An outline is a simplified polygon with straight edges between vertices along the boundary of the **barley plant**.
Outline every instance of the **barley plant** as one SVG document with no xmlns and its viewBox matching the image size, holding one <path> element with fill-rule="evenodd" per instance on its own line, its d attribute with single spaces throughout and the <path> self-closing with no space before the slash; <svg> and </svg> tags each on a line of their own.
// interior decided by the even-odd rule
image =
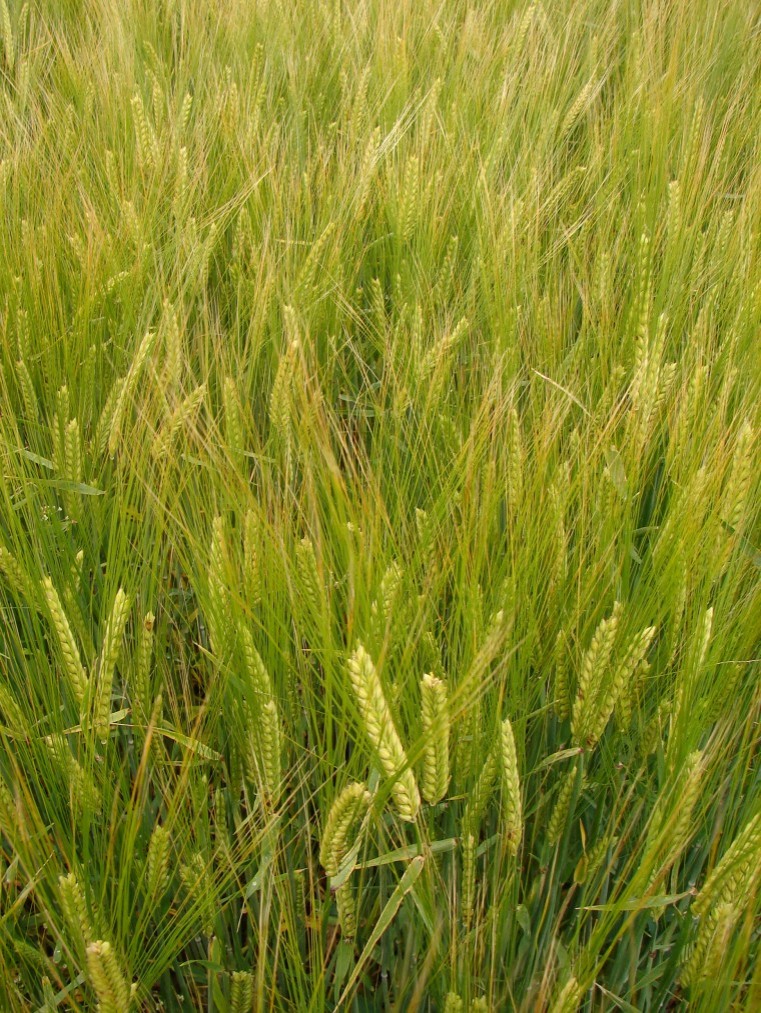
<svg viewBox="0 0 761 1013">
<path fill-rule="evenodd" d="M 453 1011 L 758 1010 L 761 1006 L 761 453 L 761 7 L 752 0 L 225 0 L 0 0 L 0 1009 L 12 1011 Z"/>
</svg>

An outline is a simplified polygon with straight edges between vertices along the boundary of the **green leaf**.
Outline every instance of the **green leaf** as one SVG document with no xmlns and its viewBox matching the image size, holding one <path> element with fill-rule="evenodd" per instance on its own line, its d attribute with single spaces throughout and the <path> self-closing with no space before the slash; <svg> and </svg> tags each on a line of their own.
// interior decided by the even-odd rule
<svg viewBox="0 0 761 1013">
<path fill-rule="evenodd" d="M 425 859 L 421 856 L 414 858 L 389 898 L 374 927 L 370 934 L 360 957 L 337 1005 L 341 1005 L 360 976 L 375 946 L 394 919 L 406 895 L 413 887 L 423 869 Z"/>
</svg>

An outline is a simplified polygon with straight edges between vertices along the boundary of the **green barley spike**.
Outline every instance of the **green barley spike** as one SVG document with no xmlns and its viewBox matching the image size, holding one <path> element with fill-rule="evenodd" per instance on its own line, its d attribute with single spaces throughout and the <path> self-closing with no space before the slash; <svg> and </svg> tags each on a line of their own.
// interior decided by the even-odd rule
<svg viewBox="0 0 761 1013">
<path fill-rule="evenodd" d="M 322 836 L 320 851 L 320 861 L 329 877 L 336 876 L 343 860 L 355 844 L 360 827 L 369 809 L 372 798 L 364 783 L 351 782 L 341 791 L 334 801 L 329 813 Z"/>
<path fill-rule="evenodd" d="M 740 883 L 744 889 L 747 885 L 746 881 L 761 865 L 761 813 L 750 819 L 706 879 L 691 907 L 692 914 L 699 917 L 706 915 L 710 908 L 730 897 L 737 895 L 737 888 Z"/>
<path fill-rule="evenodd" d="M 154 901 L 166 891 L 169 880 L 170 839 L 168 829 L 158 824 L 154 827 L 149 841 L 146 864 L 146 896 Z"/>
<path fill-rule="evenodd" d="M 754 455 L 753 451 L 754 431 L 750 423 L 746 421 L 740 429 L 736 442 L 729 479 L 725 490 L 722 507 L 722 520 L 734 533 L 741 529 L 754 471 Z"/>
<path fill-rule="evenodd" d="M 554 656 L 555 667 L 554 690 L 554 707 L 558 720 L 564 721 L 570 716 L 571 708 L 570 689 L 568 683 L 568 673 L 567 650 L 564 633 L 561 629 L 556 636 Z"/>
<path fill-rule="evenodd" d="M 84 948 L 87 942 L 93 938 L 94 932 L 83 891 L 75 873 L 71 872 L 67 875 L 60 875 L 58 882 L 61 907 L 69 930 L 79 947 Z"/>
<path fill-rule="evenodd" d="M 150 331 L 145 334 L 138 348 L 134 358 L 118 390 L 113 408 L 108 436 L 108 451 L 110 456 L 114 455 L 122 437 L 122 424 L 127 408 L 136 388 L 141 373 L 153 349 L 156 338 L 155 332 Z"/>
<path fill-rule="evenodd" d="M 231 998 L 230 1003 L 231 1013 L 250 1013 L 253 1008 L 255 979 L 253 973 L 246 971 L 235 971 L 231 977 Z"/>
<path fill-rule="evenodd" d="M 98 454 L 104 454 L 108 446 L 113 423 L 117 407 L 120 403 L 121 395 L 125 385 L 125 378 L 117 378 L 114 382 L 109 393 L 99 419 L 96 432 L 95 443 Z"/>
<path fill-rule="evenodd" d="M 105 742 L 109 734 L 113 678 L 116 666 L 121 650 L 123 634 L 129 613 L 130 601 L 121 587 L 116 594 L 109 619 L 106 626 L 97 673 L 97 684 L 94 711 L 95 732 L 101 742 Z"/>
<path fill-rule="evenodd" d="M 448 788 L 450 775 L 449 766 L 449 742 L 450 726 L 448 708 L 448 696 L 446 683 L 432 674 L 428 673 L 423 676 L 421 683 L 422 713 L 422 723 L 424 743 L 423 770 L 421 789 L 423 797 L 431 804 L 439 802 L 446 794 Z"/>
<path fill-rule="evenodd" d="M 16 365 L 16 374 L 24 405 L 25 421 L 29 424 L 33 424 L 39 420 L 39 406 L 32 379 L 27 366 L 23 359 L 19 359 Z"/>
<path fill-rule="evenodd" d="M 0 719 L 5 726 L 12 732 L 20 736 L 25 733 L 26 723 L 22 711 L 13 694 L 4 681 L 0 680 Z"/>
<path fill-rule="evenodd" d="M 357 899 L 351 883 L 348 879 L 336 891 L 336 898 L 338 917 L 343 937 L 349 941 L 355 938 L 357 930 Z"/>
<path fill-rule="evenodd" d="M 10 72 L 13 72 L 15 61 L 15 45 L 14 36 L 9 9 L 7 4 L 7 0 L 0 0 L 0 27 L 2 31 L 3 42 L 5 58 L 7 66 Z"/>
<path fill-rule="evenodd" d="M 146 722 L 149 716 L 152 702 L 150 698 L 150 682 L 153 648 L 153 635 L 155 624 L 155 617 L 152 612 L 148 612 L 138 627 L 134 682 L 132 694 L 132 704 L 137 716 Z"/>
<path fill-rule="evenodd" d="M 282 789 L 282 767 L 283 739 L 281 726 L 276 703 L 273 699 L 269 699 L 262 709 L 260 730 L 261 736 L 261 752 L 262 774 L 266 798 L 268 805 L 274 808 L 278 804 Z"/>
<path fill-rule="evenodd" d="M 408 763 L 407 757 L 394 723 L 374 664 L 362 645 L 360 643 L 349 660 L 348 667 L 351 684 L 358 702 L 365 732 L 377 755 L 385 775 L 393 779 L 392 792 L 400 817 L 407 821 L 415 821 L 420 805 L 420 795 L 414 775 Z"/>
<path fill-rule="evenodd" d="M 411 238 L 418 220 L 420 191 L 420 165 L 417 157 L 411 156 L 407 163 L 402 186 L 401 197 L 399 209 L 399 234 L 402 242 L 407 243 Z"/>
<path fill-rule="evenodd" d="M 679 773 L 673 790 L 660 796 L 653 808 L 642 867 L 650 870 L 648 886 L 653 889 L 677 862 L 695 830 L 693 811 L 699 799 L 705 765 L 703 754 L 696 749 L 686 759 Z"/>
<path fill-rule="evenodd" d="M 207 619 L 209 639 L 212 650 L 217 657 L 222 657 L 231 646 L 231 628 L 228 583 L 229 570 L 224 520 L 221 516 L 216 516 L 213 521 L 211 542 L 209 551 L 208 584 L 209 605 Z"/>
<path fill-rule="evenodd" d="M 618 701 L 624 691 L 630 691 L 636 670 L 642 662 L 656 631 L 655 627 L 648 627 L 632 639 L 627 648 L 622 660 L 614 671 L 612 677 L 602 683 L 596 696 L 594 713 L 590 713 L 590 721 L 586 728 L 584 741 L 587 748 L 591 748 L 599 740 Z"/>
<path fill-rule="evenodd" d="M 261 526 L 257 514 L 252 510 L 248 510 L 244 518 L 243 539 L 243 547 L 244 585 L 249 605 L 257 605 L 261 599 L 261 576 L 260 569 L 261 547 Z"/>
<path fill-rule="evenodd" d="M 691 989 L 697 988 L 704 982 L 714 981 L 720 975 L 722 963 L 726 958 L 741 912 L 738 905 L 729 901 L 722 901 L 715 906 L 700 923 L 695 941 L 689 950 L 681 974 L 681 982 Z"/>
<path fill-rule="evenodd" d="M 564 776 L 547 827 L 547 840 L 551 846 L 555 846 L 562 838 L 571 815 L 571 806 L 577 783 L 577 771 L 575 767 Z M 582 777 L 582 788 L 585 782 Z"/>
<path fill-rule="evenodd" d="M 42 579 L 42 589 L 51 617 L 53 627 L 56 633 L 64 664 L 64 668 L 77 703 L 81 706 L 87 692 L 89 681 L 82 665 L 74 636 L 61 604 L 60 599 L 49 576 Z"/>
<path fill-rule="evenodd" d="M 255 646 L 253 637 L 247 626 L 241 621 L 238 625 L 238 632 L 246 671 L 259 706 L 263 706 L 266 701 L 274 697 L 274 690 L 270 675 L 260 655 Z"/>
<path fill-rule="evenodd" d="M 242 472 L 245 461 L 244 454 L 245 450 L 241 412 L 241 406 L 234 380 L 230 377 L 226 377 L 223 383 L 223 399 L 226 445 L 236 469 Z"/>
<path fill-rule="evenodd" d="M 490 748 L 475 785 L 467 797 L 463 818 L 463 825 L 467 832 L 478 833 L 482 816 L 493 794 L 499 773 L 499 764 L 502 741 L 495 747 Z"/>
<path fill-rule="evenodd" d="M 28 598 L 31 592 L 30 582 L 17 559 L 10 551 L 3 546 L 0 546 L 0 571 L 14 591 L 19 595 L 23 597 Z"/>
<path fill-rule="evenodd" d="M 583 999 L 584 991 L 576 978 L 572 976 L 558 993 L 550 1009 L 550 1013 L 576 1013 L 580 1008 Z"/>
<path fill-rule="evenodd" d="M 131 995 L 129 987 L 109 942 L 99 940 L 89 944 L 86 951 L 88 975 L 99 999 L 99 1009 L 104 1013 L 126 1013 L 130 1005 Z"/>
<path fill-rule="evenodd" d="M 64 441 L 64 478 L 73 484 L 82 484 L 82 445 L 80 428 L 76 419 L 72 419 L 66 426 Z M 80 498 L 77 492 L 73 491 L 64 492 L 64 499 L 67 515 L 71 518 L 76 519 L 79 513 L 80 503 Z"/>
<path fill-rule="evenodd" d="M 206 386 L 202 384 L 196 388 L 176 406 L 174 410 L 167 416 L 158 432 L 151 449 L 153 456 L 157 459 L 166 458 L 170 453 L 174 443 L 180 432 L 191 424 L 197 414 L 206 394 Z"/>
<path fill-rule="evenodd" d="M 505 838 L 511 854 L 516 855 L 521 842 L 523 826 L 521 790 L 516 748 L 511 722 L 507 717 L 501 725 L 501 752 L 504 793 L 503 816 L 505 828 Z"/>
<path fill-rule="evenodd" d="M 587 738 L 592 736 L 601 719 L 601 711 L 600 694 L 603 681 L 608 673 L 608 665 L 614 642 L 622 609 L 620 603 L 616 601 L 610 616 L 601 620 L 596 630 L 591 643 L 583 658 L 578 680 L 577 695 L 573 706 L 571 728 L 574 741 L 577 745 L 586 745 Z"/>
<path fill-rule="evenodd" d="M 304 537 L 298 544 L 296 548 L 296 566 L 299 588 L 299 596 L 303 603 L 308 621 L 309 630 L 313 635 L 319 629 L 323 622 L 326 614 L 326 603 L 324 587 L 320 574 L 314 546 L 310 538 Z"/>
<path fill-rule="evenodd" d="M 476 877 L 476 839 L 472 833 L 466 832 L 461 844 L 462 848 L 462 883 L 461 904 L 462 918 L 465 926 L 469 927 L 472 920 L 475 899 Z"/>
</svg>

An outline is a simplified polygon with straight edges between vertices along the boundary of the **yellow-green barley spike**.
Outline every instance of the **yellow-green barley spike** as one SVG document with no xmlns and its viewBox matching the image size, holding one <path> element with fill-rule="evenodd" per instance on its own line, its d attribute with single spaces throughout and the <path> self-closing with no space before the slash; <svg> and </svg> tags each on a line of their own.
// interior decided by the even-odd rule
<svg viewBox="0 0 761 1013">
<path fill-rule="evenodd" d="M 77 702 L 81 707 L 88 689 L 89 681 L 82 665 L 75 639 L 57 593 L 50 577 L 44 577 L 41 583 L 43 592 L 51 617 L 53 628 L 57 636 L 64 664 L 64 669 Z"/>
<path fill-rule="evenodd" d="M 155 617 L 152 612 L 148 612 L 139 626 L 137 633 L 138 638 L 136 656 L 134 683 L 132 689 L 132 707 L 138 717 L 145 721 L 148 719 L 152 702 L 150 698 L 150 682 L 153 648 L 153 633 L 155 625 Z"/>
<path fill-rule="evenodd" d="M 299 585 L 299 596 L 304 604 L 310 634 L 314 635 L 324 621 L 326 610 L 326 602 L 323 583 L 320 575 L 314 547 L 311 538 L 305 537 L 298 544 L 296 548 L 296 568 Z"/>
<path fill-rule="evenodd" d="M 90 943 L 86 950 L 88 975 L 99 1000 L 99 1009 L 104 1013 L 126 1013 L 130 1006 L 131 992 L 110 943 L 101 939 Z"/>
<path fill-rule="evenodd" d="M 396 728 L 373 661 L 360 643 L 349 660 L 348 667 L 351 683 L 358 702 L 365 732 L 376 752 L 384 773 L 388 778 L 393 779 L 392 794 L 399 814 L 402 819 L 410 822 L 415 820 L 421 803 L 418 787 Z"/>
<path fill-rule="evenodd" d="M 277 706 L 273 698 L 265 703 L 261 713 L 261 747 L 262 773 L 266 798 L 269 805 L 273 808 L 278 804 L 282 789 L 282 768 L 283 736 Z"/>
<path fill-rule="evenodd" d="M 738 887 L 745 887 L 748 879 L 761 865 L 761 812 L 747 823 L 706 879 L 691 907 L 693 915 L 703 917 L 710 908 L 730 897 L 738 895 Z"/>
<path fill-rule="evenodd" d="M 577 1013 L 581 1005 L 584 991 L 576 978 L 572 976 L 558 993 L 550 1009 L 550 1013 Z"/>
<path fill-rule="evenodd" d="M 235 971 L 231 977 L 231 1013 L 250 1013 L 253 1008 L 255 979 L 253 973 L 246 971 Z"/>
<path fill-rule="evenodd" d="M 109 735 L 112 690 L 114 673 L 121 649 L 123 634 L 129 613 L 130 603 L 126 593 L 120 588 L 116 594 L 109 619 L 107 623 L 98 667 L 97 684 L 94 711 L 95 732 L 101 742 L 105 742 Z"/>
<path fill-rule="evenodd" d="M 424 742 L 423 771 L 421 782 L 422 795 L 431 805 L 439 802 L 446 794 L 450 780 L 449 757 L 449 746 L 450 726 L 448 708 L 448 698 L 446 682 L 427 672 L 421 680 L 422 722 Z"/>
<path fill-rule="evenodd" d="M 249 606 L 257 605 L 261 599 L 261 576 L 260 569 L 261 547 L 261 526 L 254 510 L 248 510 L 244 518 L 243 541 L 243 552 L 244 586 Z"/>
<path fill-rule="evenodd" d="M 701 920 L 695 941 L 690 949 L 681 974 L 682 983 L 691 988 L 697 988 L 704 982 L 715 980 L 721 971 L 721 966 L 726 957 L 733 935 L 742 912 L 738 905 L 729 901 L 723 901 L 718 904 Z"/>
<path fill-rule="evenodd" d="M 75 873 L 71 872 L 67 875 L 61 875 L 58 880 L 60 904 L 69 930 L 80 948 L 84 948 L 89 940 L 93 938 L 94 932 L 84 894 Z"/>
<path fill-rule="evenodd" d="M 506 843 L 510 852 L 516 856 L 521 842 L 523 830 L 521 790 L 516 747 L 511 722 L 507 717 L 501 725 L 501 750 L 503 785 L 503 813 Z"/>
<path fill-rule="evenodd" d="M 587 746 L 587 738 L 592 738 L 594 728 L 599 724 L 601 707 L 600 694 L 601 685 L 608 674 L 608 665 L 614 642 L 622 609 L 621 604 L 616 601 L 610 616 L 602 619 L 596 630 L 591 643 L 584 656 L 578 681 L 576 698 L 573 706 L 571 728 L 574 741 L 577 745 Z"/>
<path fill-rule="evenodd" d="M 476 878 L 476 837 L 467 831 L 461 842 L 462 852 L 462 892 L 461 896 L 462 918 L 466 928 L 470 926 L 472 920 L 475 900 Z"/>
<path fill-rule="evenodd" d="M 158 824 L 154 828 L 149 841 L 146 865 L 146 896 L 152 899 L 156 899 L 165 892 L 169 881 L 170 836 L 167 828 Z"/>
<path fill-rule="evenodd" d="M 357 928 L 357 898 L 350 881 L 346 880 L 336 891 L 337 912 L 342 934 L 347 940 L 352 940 L 356 936 Z"/>
<path fill-rule="evenodd" d="M 577 781 L 577 770 L 575 768 L 566 774 L 561 784 L 547 828 L 547 838 L 550 845 L 555 846 L 563 836 L 570 814 L 571 804 Z M 585 780 L 582 779 L 582 787 Z"/>
<path fill-rule="evenodd" d="M 228 576 L 229 572 L 224 522 L 222 516 L 216 516 L 213 521 L 209 555 L 208 584 L 209 607 L 207 619 L 210 644 L 215 655 L 222 657 L 232 646 L 228 584 Z"/>
<path fill-rule="evenodd" d="M 356 843 L 356 836 L 371 804 L 371 795 L 363 783 L 352 782 L 341 791 L 332 804 L 322 836 L 320 851 L 320 861 L 328 876 L 333 877 L 337 874 L 343 860 Z"/>
<path fill-rule="evenodd" d="M 445 998 L 444 1013 L 464 1013 L 465 1007 L 464 1001 L 460 996 L 453 992 L 449 992 Z"/>
</svg>

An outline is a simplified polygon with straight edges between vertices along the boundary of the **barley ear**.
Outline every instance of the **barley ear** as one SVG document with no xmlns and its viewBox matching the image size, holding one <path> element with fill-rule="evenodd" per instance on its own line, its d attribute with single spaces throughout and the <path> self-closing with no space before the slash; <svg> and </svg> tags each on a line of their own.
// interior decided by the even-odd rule
<svg viewBox="0 0 761 1013">
<path fill-rule="evenodd" d="M 75 639 L 57 593 L 50 578 L 45 576 L 42 581 L 42 589 L 50 614 L 53 628 L 57 637 L 64 665 L 64 669 L 74 696 L 81 708 L 89 686 L 89 681 L 83 668 Z"/>
<path fill-rule="evenodd" d="M 516 855 L 521 842 L 523 827 L 521 790 L 516 748 L 512 727 L 510 721 L 507 717 L 503 722 L 501 728 L 501 753 L 504 794 L 503 813 L 507 846 L 512 854 Z"/>
<path fill-rule="evenodd" d="M 320 851 L 320 861 L 329 877 L 336 876 L 345 857 L 355 845 L 360 826 L 369 810 L 371 802 L 371 795 L 364 784 L 352 782 L 343 789 L 332 804 L 322 836 Z"/>
<path fill-rule="evenodd" d="M 422 796 L 431 804 L 439 802 L 446 794 L 449 783 L 449 743 L 450 727 L 448 709 L 448 697 L 446 683 L 429 672 L 422 677 L 421 687 L 423 736 L 424 740 L 423 773 L 421 781 Z"/>
<path fill-rule="evenodd" d="M 101 742 L 105 742 L 109 734 L 113 680 L 116 665 L 119 657 L 124 630 L 129 613 L 130 603 L 124 591 L 120 587 L 115 597 L 110 616 L 106 625 L 98 668 L 94 709 L 95 732 Z"/>
<path fill-rule="evenodd" d="M 102 1013 L 124 1013 L 128 1010 L 131 1000 L 131 991 L 119 966 L 110 942 L 99 940 L 89 944 L 86 949 L 88 975 L 99 1000 L 99 1007 Z"/>
<path fill-rule="evenodd" d="M 415 821 L 420 805 L 420 795 L 414 774 L 409 766 L 406 754 L 395 726 L 374 664 L 363 646 L 359 644 L 349 660 L 348 667 L 350 679 L 363 721 L 364 730 L 379 759 L 382 770 L 389 779 L 393 779 L 392 794 L 400 817 L 407 821 Z"/>
<path fill-rule="evenodd" d="M 146 864 L 146 896 L 154 901 L 166 891 L 169 880 L 170 839 L 168 830 L 163 826 L 156 824 L 149 840 Z"/>
<path fill-rule="evenodd" d="M 253 973 L 246 971 L 235 971 L 231 977 L 231 998 L 230 1003 L 231 1013 L 250 1013 L 253 1008 L 255 979 Z"/>
<path fill-rule="evenodd" d="M 63 913 L 69 930 L 79 947 L 83 950 L 88 940 L 92 939 L 94 932 L 87 908 L 85 897 L 75 873 L 71 872 L 67 875 L 61 875 L 58 880 L 60 901 Z"/>
</svg>

